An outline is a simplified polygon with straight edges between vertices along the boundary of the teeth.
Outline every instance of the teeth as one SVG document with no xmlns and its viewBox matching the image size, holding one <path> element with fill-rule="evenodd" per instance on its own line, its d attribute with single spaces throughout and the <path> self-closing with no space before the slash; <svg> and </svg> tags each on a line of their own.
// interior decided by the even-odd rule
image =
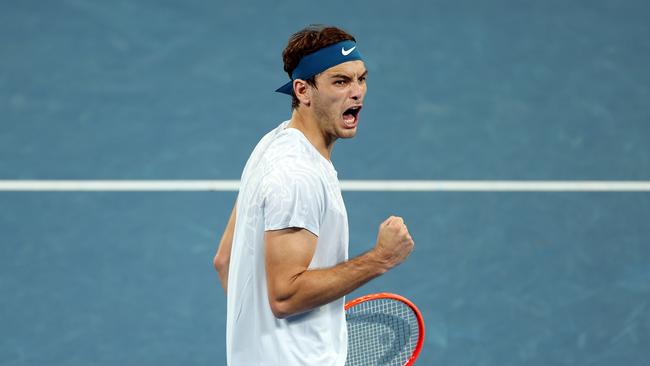
<svg viewBox="0 0 650 366">
<path fill-rule="evenodd" d="M 361 107 L 359 106 L 354 106 L 349 108 L 342 114 L 347 115 L 352 115 L 356 117 L 357 113 L 358 114 Z"/>
</svg>

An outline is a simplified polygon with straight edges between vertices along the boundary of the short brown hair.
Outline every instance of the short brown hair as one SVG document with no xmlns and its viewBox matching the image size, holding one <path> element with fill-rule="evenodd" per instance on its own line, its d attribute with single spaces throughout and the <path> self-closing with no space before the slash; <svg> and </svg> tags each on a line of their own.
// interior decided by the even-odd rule
<svg viewBox="0 0 650 366">
<path fill-rule="evenodd" d="M 300 60 L 305 56 L 327 46 L 343 41 L 348 40 L 356 41 L 354 37 L 348 33 L 336 27 L 320 25 L 309 25 L 291 36 L 286 47 L 282 53 L 284 65 L 284 69 L 288 74 L 290 78 L 294 69 L 296 68 Z M 297 97 L 292 94 L 292 108 L 296 109 L 300 103 Z M 305 81 L 310 85 L 316 87 L 315 76 Z"/>
</svg>

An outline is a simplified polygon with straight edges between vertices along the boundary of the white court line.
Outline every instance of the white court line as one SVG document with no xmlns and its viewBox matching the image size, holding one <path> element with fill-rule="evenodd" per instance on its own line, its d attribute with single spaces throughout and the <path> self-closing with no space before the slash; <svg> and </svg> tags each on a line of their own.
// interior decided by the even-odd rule
<svg viewBox="0 0 650 366">
<path fill-rule="evenodd" d="M 519 191 L 542 192 L 650 192 L 650 181 L 517 181 L 465 180 L 461 181 L 429 180 L 341 180 L 341 188 L 345 191 L 403 191 L 426 192 L 449 191 L 478 192 L 515 192 Z M 239 180 L 0 180 L 0 191 L 104 191 L 109 192 L 132 191 L 239 191 Z"/>
</svg>

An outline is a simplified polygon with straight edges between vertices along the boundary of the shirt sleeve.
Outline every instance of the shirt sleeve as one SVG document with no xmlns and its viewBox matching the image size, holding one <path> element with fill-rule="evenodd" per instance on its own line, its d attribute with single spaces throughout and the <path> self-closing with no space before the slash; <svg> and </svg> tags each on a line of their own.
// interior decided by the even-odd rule
<svg viewBox="0 0 650 366">
<path fill-rule="evenodd" d="M 265 177 L 262 187 L 263 207 L 265 231 L 282 229 L 294 227 L 307 229 L 318 237 L 325 206 L 324 197 L 324 186 L 316 170 L 295 164 L 293 166 L 275 169 Z"/>
</svg>

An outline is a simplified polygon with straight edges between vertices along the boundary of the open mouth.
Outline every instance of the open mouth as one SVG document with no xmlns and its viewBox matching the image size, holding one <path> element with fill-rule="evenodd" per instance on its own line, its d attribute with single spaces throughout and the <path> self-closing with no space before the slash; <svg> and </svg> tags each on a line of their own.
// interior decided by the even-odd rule
<svg viewBox="0 0 650 366">
<path fill-rule="evenodd" d="M 358 115 L 361 109 L 361 106 L 353 106 L 344 111 L 343 116 L 343 120 L 346 126 L 350 128 L 355 127 L 358 121 Z"/>
</svg>

